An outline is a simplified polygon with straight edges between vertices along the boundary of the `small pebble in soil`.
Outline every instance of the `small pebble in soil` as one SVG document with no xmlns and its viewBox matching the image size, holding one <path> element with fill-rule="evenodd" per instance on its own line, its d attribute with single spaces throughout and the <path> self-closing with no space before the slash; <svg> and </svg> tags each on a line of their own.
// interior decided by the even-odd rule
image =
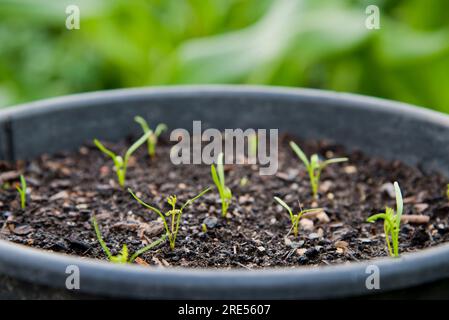
<svg viewBox="0 0 449 320">
<path fill-rule="evenodd" d="M 7 218 L 11 216 L 12 214 L 12 212 L 10 211 L 4 211 L 2 214 L 3 218 Z"/>
<path fill-rule="evenodd" d="M 310 233 L 308 236 L 308 237 L 310 240 L 314 240 L 320 238 L 319 234 L 314 232 L 315 233 Z"/>
<path fill-rule="evenodd" d="M 395 199 L 396 196 L 394 187 L 393 183 L 389 182 L 388 183 L 384 183 L 380 188 L 380 191 L 383 193 L 387 194 L 391 199 Z"/>
<path fill-rule="evenodd" d="M 310 248 L 306 250 L 305 255 L 306 256 L 310 259 L 314 259 L 314 258 L 318 257 L 319 253 L 319 249 L 318 251 L 316 247 L 312 247 L 314 248 Z"/>
<path fill-rule="evenodd" d="M 207 226 L 207 228 L 211 229 L 216 227 L 218 223 L 218 221 L 217 217 L 213 216 L 211 217 L 207 217 L 201 222 Z"/>
</svg>

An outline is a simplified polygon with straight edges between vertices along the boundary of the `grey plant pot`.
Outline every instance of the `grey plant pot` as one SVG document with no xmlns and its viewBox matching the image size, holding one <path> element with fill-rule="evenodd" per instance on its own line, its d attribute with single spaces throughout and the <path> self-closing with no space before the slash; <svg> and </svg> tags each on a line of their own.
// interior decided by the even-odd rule
<svg viewBox="0 0 449 320">
<path fill-rule="evenodd" d="M 83 94 L 41 101 L 0 111 L 0 159 L 14 160 L 31 158 L 40 154 L 75 148 L 94 138 L 116 140 L 138 132 L 132 118 L 138 114 L 157 122 L 166 122 L 170 128 L 192 128 L 192 120 L 201 120 L 204 127 L 225 128 L 275 128 L 306 138 L 326 138 L 353 148 L 361 149 L 368 154 L 391 159 L 400 159 L 410 164 L 422 164 L 425 169 L 438 170 L 447 175 L 449 170 L 449 116 L 395 102 L 355 95 L 313 90 L 239 86 L 191 86 L 181 87 L 121 90 Z M 120 266 L 105 262 L 52 253 L 0 241 L 0 298 L 55 298 L 104 297 L 202 299 L 225 298 L 237 299 L 242 298 L 331 298 L 368 296 L 383 297 L 387 296 L 440 297 L 449 296 L 449 245 L 443 245 L 393 259 L 387 258 L 365 262 L 323 267 L 299 267 L 295 269 L 243 270 L 205 270 L 145 268 L 135 265 Z M 65 288 L 66 272 L 67 265 L 79 266 L 81 281 L 79 290 L 70 291 Z M 365 284 L 368 265 L 376 265 L 380 272 L 380 290 L 368 290 Z"/>
</svg>

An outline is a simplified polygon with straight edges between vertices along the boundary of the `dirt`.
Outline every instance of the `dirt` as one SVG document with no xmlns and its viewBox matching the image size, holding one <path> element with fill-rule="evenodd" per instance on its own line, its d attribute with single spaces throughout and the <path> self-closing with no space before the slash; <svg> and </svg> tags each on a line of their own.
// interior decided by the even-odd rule
<svg viewBox="0 0 449 320">
<path fill-rule="evenodd" d="M 294 139 L 307 154 L 317 153 L 323 158 L 347 156 L 350 162 L 328 166 L 322 173 L 319 198 L 316 202 L 311 195 L 309 181 L 304 167 L 288 146 L 289 137 L 283 136 L 279 150 L 279 172 L 273 176 L 260 176 L 256 165 L 229 165 L 225 166 L 227 183 L 234 195 L 227 219 L 221 217 L 221 206 L 217 191 L 214 189 L 195 202 L 183 214 L 175 249 L 171 251 L 167 242 L 143 254 L 137 262 L 142 265 L 226 268 L 295 267 L 305 265 L 323 265 L 365 260 L 387 255 L 382 222 L 367 223 L 366 218 L 372 214 L 382 212 L 387 205 L 393 207 L 395 203 L 391 182 L 398 180 L 404 196 L 404 214 L 420 216 L 402 224 L 400 234 L 400 253 L 407 253 L 440 244 L 449 240 L 449 204 L 445 194 L 447 181 L 443 176 L 435 172 L 425 172 L 418 167 L 408 166 L 400 162 L 367 157 L 361 152 L 348 152 L 341 146 L 322 141 L 305 141 Z M 127 191 L 120 188 L 117 184 L 111 161 L 92 145 L 85 145 L 76 152 L 46 155 L 29 162 L 18 161 L 14 163 L 0 162 L 0 238 L 25 245 L 63 253 L 99 259 L 107 259 L 96 238 L 90 219 L 92 215 L 96 216 L 105 241 L 114 254 L 118 254 L 123 244 L 127 244 L 131 253 L 160 237 L 163 232 L 162 224 L 157 215 L 140 206 Z M 173 165 L 169 159 L 170 145 L 163 140 L 157 148 L 155 158 L 149 159 L 145 147 L 140 148 L 130 160 L 127 177 L 127 187 L 131 187 L 144 201 L 168 211 L 167 196 L 175 194 L 182 203 L 213 183 L 208 165 Z M 289 233 L 291 225 L 287 212 L 273 200 L 274 195 L 280 197 L 297 212 L 299 200 L 303 208 L 321 207 L 324 213 L 302 219 L 298 237 Z M 20 172 L 24 174 L 28 183 L 28 206 L 22 211 L 16 188 Z M 106 145 L 116 151 L 123 151 L 131 140 Z"/>
</svg>

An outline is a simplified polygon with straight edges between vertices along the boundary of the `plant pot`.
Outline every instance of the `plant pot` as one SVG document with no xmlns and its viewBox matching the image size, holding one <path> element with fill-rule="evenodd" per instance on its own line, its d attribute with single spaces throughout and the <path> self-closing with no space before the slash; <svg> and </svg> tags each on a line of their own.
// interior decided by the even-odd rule
<svg viewBox="0 0 449 320">
<path fill-rule="evenodd" d="M 138 114 L 158 122 L 164 122 L 171 128 L 191 128 L 193 120 L 201 120 L 204 126 L 218 128 L 275 128 L 306 138 L 329 139 L 350 148 L 358 148 L 367 154 L 389 159 L 399 159 L 408 164 L 420 163 L 426 169 L 449 173 L 449 118 L 442 114 L 399 103 L 355 95 L 313 90 L 236 86 L 202 86 L 121 90 L 83 94 L 46 100 L 0 111 L 0 159 L 10 160 L 31 158 L 41 154 L 73 149 L 94 138 L 117 140 L 129 134 L 138 134 L 138 127 L 131 125 L 134 116 Z M 390 258 L 333 266 L 245 271 L 241 270 L 218 270 L 160 269 L 129 265 L 116 265 L 106 262 L 47 252 L 0 240 L 0 298 L 100 297 L 201 299 L 222 298 L 332 298 L 366 296 L 448 297 L 449 291 L 449 244 L 404 255 L 397 259 Z M 81 280 L 80 290 L 66 290 L 66 267 L 73 264 L 79 267 Z M 369 265 L 377 265 L 380 276 L 380 289 L 366 289 Z"/>
</svg>

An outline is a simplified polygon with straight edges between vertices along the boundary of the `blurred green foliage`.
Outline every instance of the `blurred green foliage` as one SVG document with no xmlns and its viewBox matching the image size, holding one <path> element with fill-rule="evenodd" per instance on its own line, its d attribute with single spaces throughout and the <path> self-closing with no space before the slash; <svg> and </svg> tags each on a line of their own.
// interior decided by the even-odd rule
<svg viewBox="0 0 449 320">
<path fill-rule="evenodd" d="M 0 107 L 47 97 L 94 90 L 153 85 L 205 83 L 232 83 L 265 84 L 319 88 L 359 93 L 409 102 L 449 113 L 449 0 L 362 1 L 348 0 L 92 0 L 0 0 Z M 370 30 L 365 27 L 365 7 L 370 4 L 379 5 L 381 14 L 381 30 Z M 77 4 L 81 12 L 81 30 L 67 30 L 65 26 L 67 4 Z"/>
</svg>

